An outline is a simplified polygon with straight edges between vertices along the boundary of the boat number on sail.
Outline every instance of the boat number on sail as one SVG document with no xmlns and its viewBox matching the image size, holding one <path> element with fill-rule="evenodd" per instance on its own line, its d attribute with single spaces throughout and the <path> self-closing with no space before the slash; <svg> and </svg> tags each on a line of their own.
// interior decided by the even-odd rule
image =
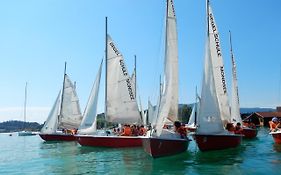
<svg viewBox="0 0 281 175">
<path fill-rule="evenodd" d="M 224 68 L 223 66 L 220 67 L 221 75 L 222 83 L 223 87 L 222 85 L 223 89 L 224 94 L 227 92 L 226 87 L 225 77 Z"/>
<path fill-rule="evenodd" d="M 215 32 L 217 32 L 217 30 L 214 20 L 212 13 L 209 14 L 209 15 L 212 28 L 212 32 L 213 30 L 216 45 L 216 49 L 218 57 L 222 56 L 220 47 L 219 34 Z"/>
</svg>

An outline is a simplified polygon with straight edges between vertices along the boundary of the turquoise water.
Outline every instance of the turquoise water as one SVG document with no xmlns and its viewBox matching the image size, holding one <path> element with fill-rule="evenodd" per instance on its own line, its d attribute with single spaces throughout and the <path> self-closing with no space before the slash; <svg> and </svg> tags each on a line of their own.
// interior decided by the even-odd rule
<svg viewBox="0 0 281 175">
<path fill-rule="evenodd" d="M 118 149 L 100 148 L 82 147 L 75 142 L 57 142 L 47 143 L 42 140 L 38 135 L 34 136 L 19 137 L 14 133 L 12 137 L 7 134 L 0 134 L 0 174 L 130 174 L 187 174 L 228 174 L 242 175 L 247 174 L 281 174 L 281 145 L 275 145 L 272 138 L 268 133 L 268 128 L 261 128 L 258 134 L 258 138 L 253 140 L 243 141 L 242 145 L 237 148 L 220 151 L 204 152 L 199 151 L 194 141 L 192 141 L 188 149 L 185 153 L 169 157 L 154 159 L 145 154 L 141 148 Z"/>
</svg>

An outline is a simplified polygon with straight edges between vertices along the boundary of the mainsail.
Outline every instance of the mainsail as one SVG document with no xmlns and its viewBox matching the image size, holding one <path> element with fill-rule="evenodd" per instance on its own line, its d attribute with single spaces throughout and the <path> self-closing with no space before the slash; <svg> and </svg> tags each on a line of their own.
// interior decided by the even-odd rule
<svg viewBox="0 0 281 175">
<path fill-rule="evenodd" d="M 107 121 L 119 123 L 123 124 L 134 123 L 141 123 L 141 118 L 136 99 L 134 91 L 134 86 L 133 86 L 122 55 L 117 48 L 113 41 L 109 35 L 107 35 L 107 61 L 107 84 L 106 109 L 107 109 L 106 113 L 106 117 Z"/>
<path fill-rule="evenodd" d="M 78 131 L 79 134 L 90 134 L 95 132 L 96 130 L 96 119 L 97 111 L 98 95 L 100 84 L 101 75 L 102 69 L 102 64 L 101 62 L 99 70 L 94 83 L 89 97 L 88 102 L 86 106 L 81 124 Z"/>
<path fill-rule="evenodd" d="M 221 133 L 225 131 L 224 129 L 222 120 L 229 121 L 230 115 L 225 81 L 224 74 L 224 68 L 222 55 L 219 41 L 219 37 L 217 28 L 213 14 L 210 7 L 208 2 L 207 6 L 208 24 L 208 31 L 205 52 L 205 60 L 203 76 L 202 89 L 201 94 L 200 107 L 198 117 L 198 124 L 197 133 L 202 134 L 216 134 Z"/>
<path fill-rule="evenodd" d="M 41 130 L 41 133 L 47 134 L 51 134 L 55 133 L 57 129 L 58 119 L 60 104 L 60 99 L 61 91 L 60 91 L 57 97 L 55 102 L 52 107 L 47 119 L 44 125 Z"/>
<path fill-rule="evenodd" d="M 160 104 L 160 108 L 156 124 L 156 135 L 160 137 L 164 123 L 167 119 L 173 122 L 178 120 L 178 47 L 177 43 L 178 41 L 177 37 L 176 22 L 175 10 L 174 9 L 173 0 L 167 0 L 166 27 L 165 55 L 164 68 L 164 87 L 162 92 Z"/>
<path fill-rule="evenodd" d="M 236 70 L 236 65 L 234 55 L 233 53 L 231 40 L 231 36 L 230 35 L 231 52 L 232 70 L 232 87 L 231 110 L 231 121 L 235 123 L 239 123 L 238 122 L 242 124 L 242 119 L 240 115 L 239 94 L 238 96 L 238 84 Z"/>
<path fill-rule="evenodd" d="M 82 119 L 82 117 L 80 109 L 78 96 L 77 96 L 75 88 L 68 75 L 66 74 L 65 74 L 63 94 L 62 95 L 62 103 L 60 111 L 59 122 L 59 127 L 62 128 L 70 129 L 77 128 L 79 127 Z"/>
<path fill-rule="evenodd" d="M 215 22 L 215 19 L 210 6 L 208 6 L 208 30 L 209 34 L 208 35 L 209 37 L 210 57 L 213 67 L 213 71 L 215 87 L 221 114 L 221 117 L 224 123 L 232 121 L 231 120 L 230 115 L 230 111 L 228 99 L 227 89 L 225 75 L 224 66 L 221 47 L 220 48 L 220 43 L 219 34 L 217 26 Z"/>
</svg>

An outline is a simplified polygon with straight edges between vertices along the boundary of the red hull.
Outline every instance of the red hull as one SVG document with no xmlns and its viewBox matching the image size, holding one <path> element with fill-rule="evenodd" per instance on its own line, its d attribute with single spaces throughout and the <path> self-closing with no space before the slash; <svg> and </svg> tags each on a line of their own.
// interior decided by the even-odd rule
<svg viewBox="0 0 281 175">
<path fill-rule="evenodd" d="M 128 136 L 90 136 L 78 135 L 77 134 L 76 139 L 80 145 L 84 146 L 101 147 L 122 148 L 120 147 L 141 147 L 142 145 L 141 139 L 140 137 Z"/>
<path fill-rule="evenodd" d="M 218 150 L 236 147 L 240 145 L 242 137 L 242 135 L 207 135 L 195 134 L 194 136 L 198 146 L 201 151 Z"/>
<path fill-rule="evenodd" d="M 60 134 L 39 134 L 42 139 L 46 141 L 75 141 L 76 139 L 74 135 Z"/>
<path fill-rule="evenodd" d="M 245 136 L 243 138 L 251 139 L 256 137 L 258 132 L 258 130 L 257 129 L 247 128 L 243 128 L 242 133 L 241 134 Z"/>
<path fill-rule="evenodd" d="M 277 133 L 272 133 L 272 136 L 276 144 L 281 144 L 281 132 Z"/>
<path fill-rule="evenodd" d="M 189 142 L 189 140 L 185 139 L 174 139 L 148 138 L 142 138 L 142 142 L 145 153 L 146 152 L 154 158 L 172 155 L 181 153 L 187 150 Z"/>
</svg>

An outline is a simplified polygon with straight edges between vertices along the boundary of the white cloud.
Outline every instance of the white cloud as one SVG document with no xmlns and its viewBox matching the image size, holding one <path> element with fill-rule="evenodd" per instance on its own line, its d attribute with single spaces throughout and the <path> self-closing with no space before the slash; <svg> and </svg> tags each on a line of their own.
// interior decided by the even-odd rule
<svg viewBox="0 0 281 175">
<path fill-rule="evenodd" d="M 26 121 L 31 122 L 37 122 L 42 124 L 47 118 L 50 108 L 48 107 L 27 107 L 26 110 Z M 3 107 L 5 108 L 0 108 L 0 122 L 12 120 L 19 120 L 23 121 L 24 119 L 24 112 L 22 107 Z"/>
</svg>

